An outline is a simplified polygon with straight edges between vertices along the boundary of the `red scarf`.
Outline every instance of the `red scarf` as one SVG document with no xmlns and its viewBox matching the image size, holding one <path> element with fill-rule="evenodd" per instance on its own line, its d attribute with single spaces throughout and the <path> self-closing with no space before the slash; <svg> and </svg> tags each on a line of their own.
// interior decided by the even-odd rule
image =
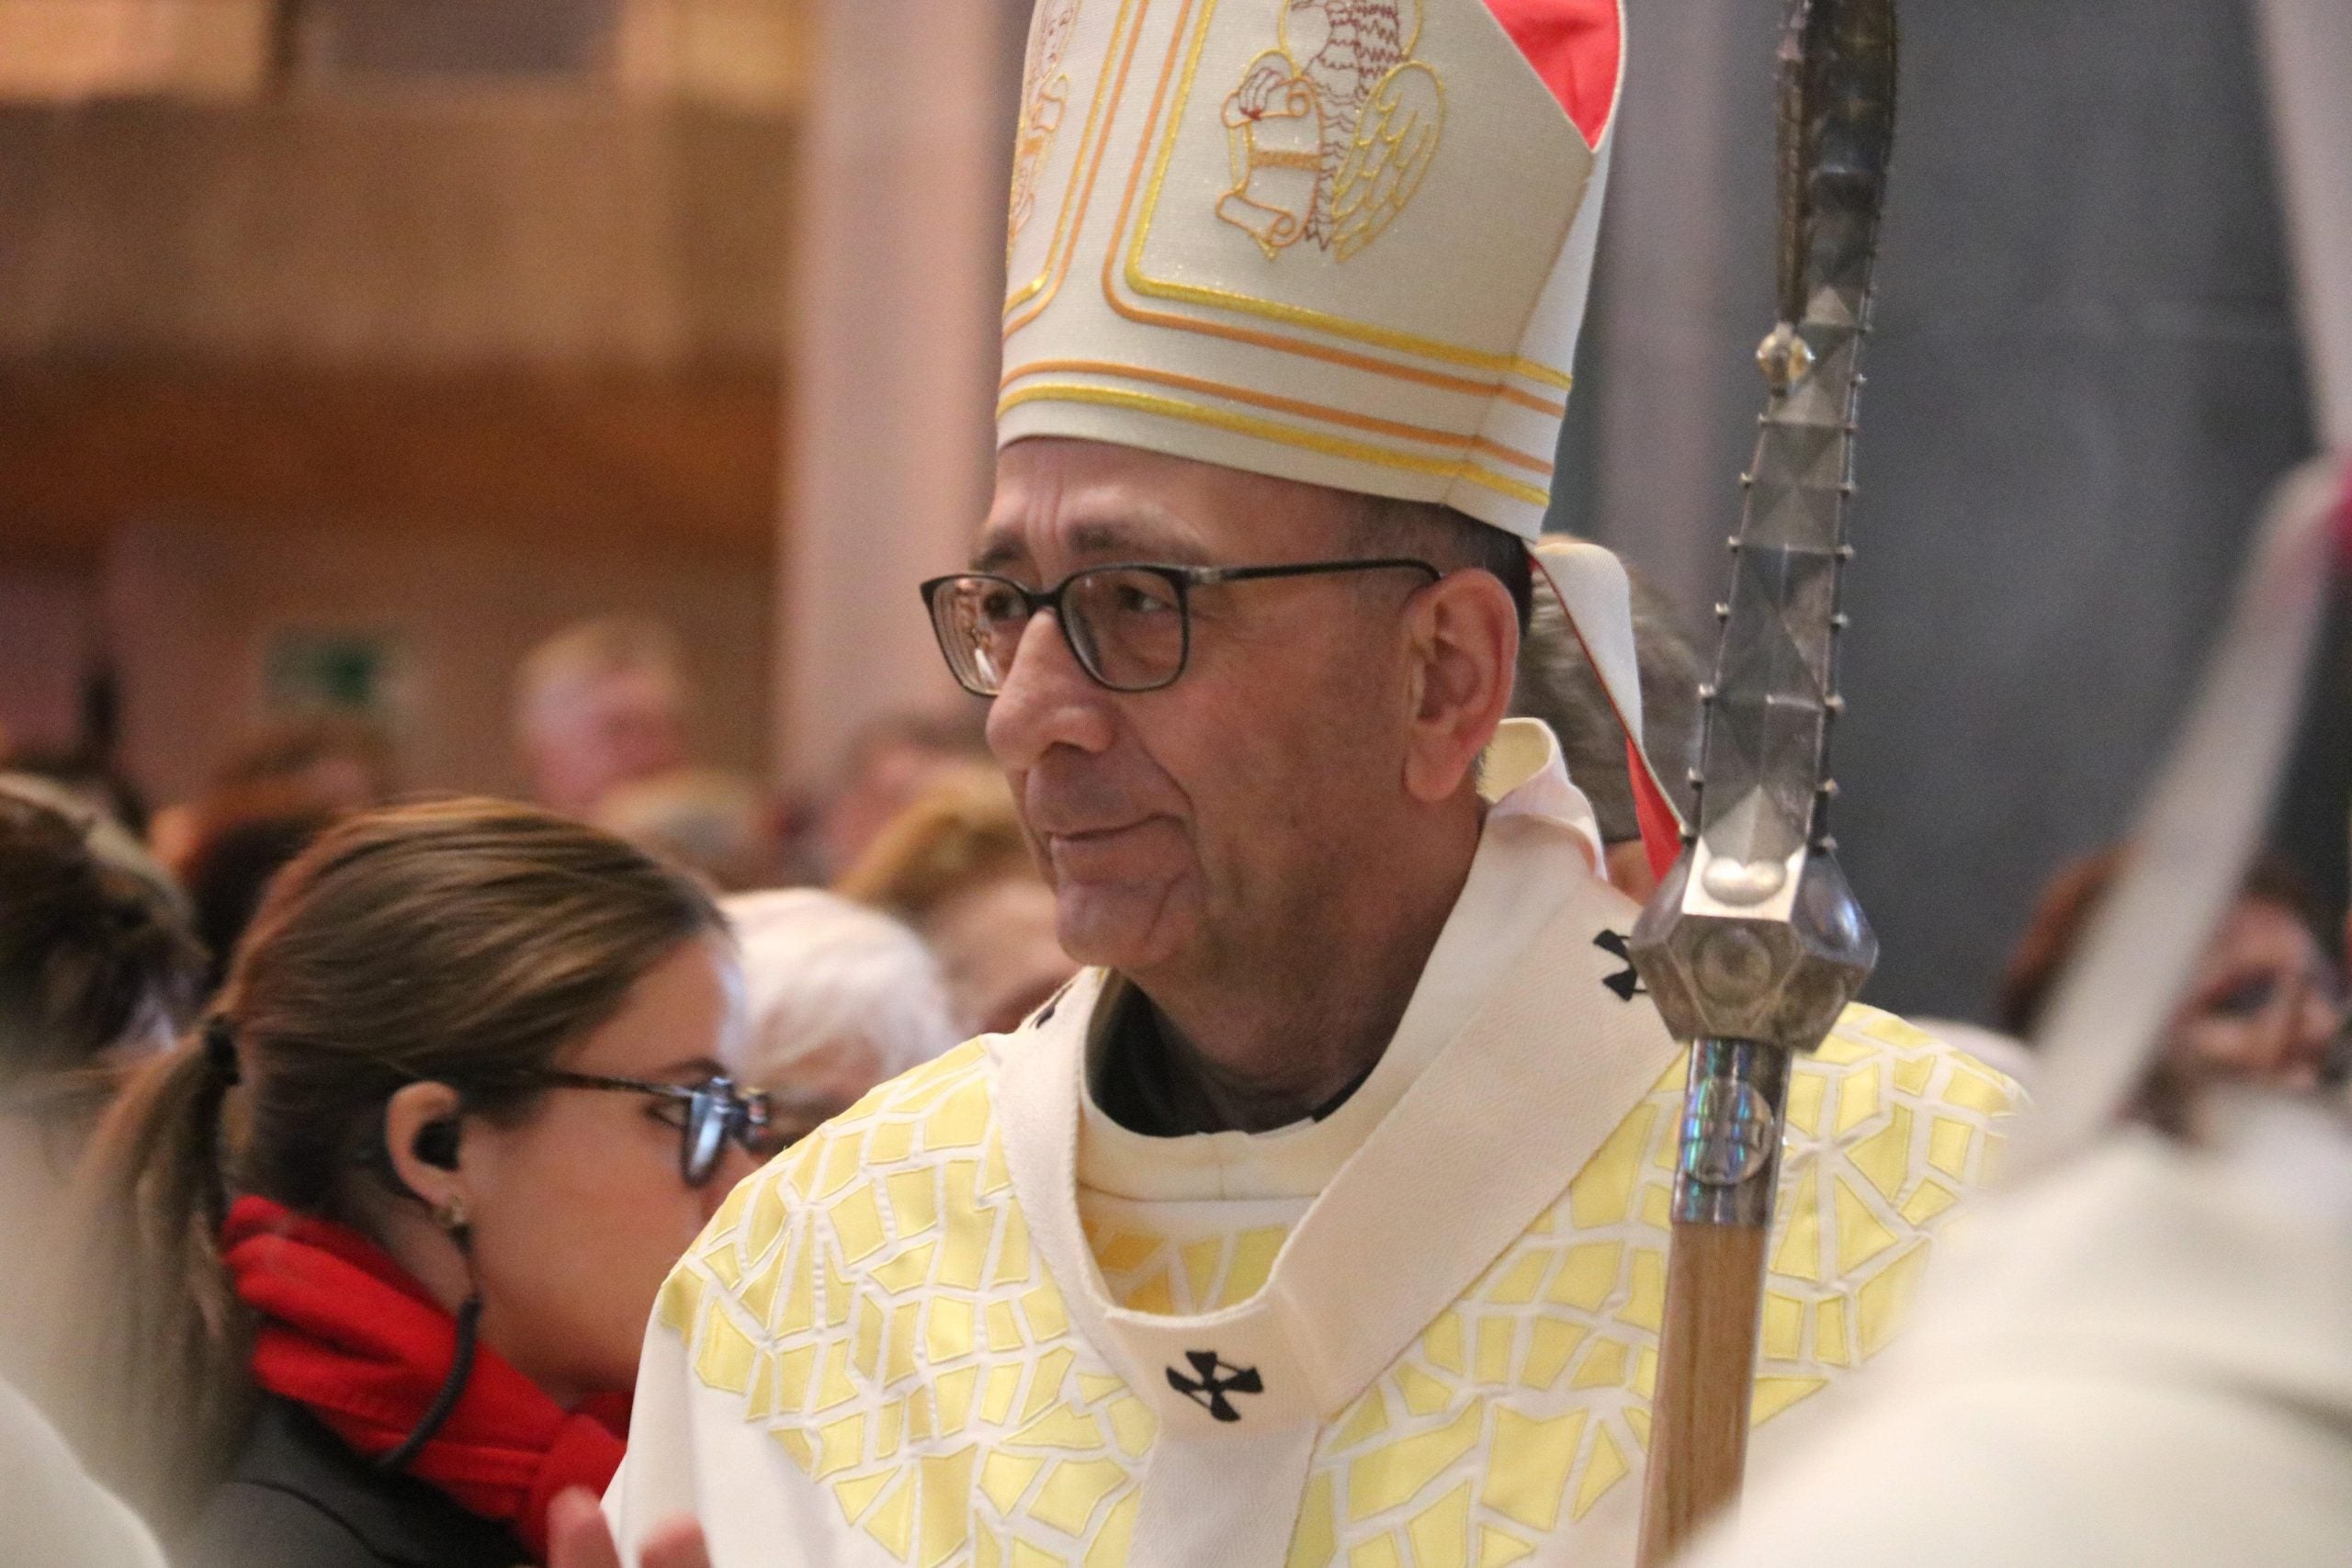
<svg viewBox="0 0 2352 1568">
<path fill-rule="evenodd" d="M 422 1419 L 450 1370 L 456 1346 L 456 1322 L 381 1248 L 347 1227 L 296 1213 L 269 1200 L 249 1196 L 235 1201 L 222 1231 L 223 1255 L 239 1298 L 261 1314 L 252 1360 L 254 1381 L 264 1390 L 303 1405 L 359 1455 L 373 1460 L 396 1449 Z M 478 1348 L 470 1377 L 448 1418 L 406 1467 L 469 1511 L 511 1527 L 538 1562 L 548 1555 L 546 1508 L 558 1493 L 578 1484 L 602 1494 L 621 1461 L 627 1418 L 627 1396 L 596 1396 L 570 1413 L 487 1346 Z"/>
</svg>

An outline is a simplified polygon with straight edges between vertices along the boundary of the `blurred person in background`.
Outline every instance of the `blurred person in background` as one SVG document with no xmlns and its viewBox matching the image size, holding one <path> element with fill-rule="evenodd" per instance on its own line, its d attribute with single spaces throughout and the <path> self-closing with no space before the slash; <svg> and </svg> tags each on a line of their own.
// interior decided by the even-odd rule
<svg viewBox="0 0 2352 1568">
<path fill-rule="evenodd" d="M 151 827 L 147 798 L 135 783 L 116 766 L 85 745 L 59 750 L 31 749 L 8 754 L 6 766 L 11 774 L 41 779 L 68 795 L 87 813 L 104 816 L 137 838 L 145 839 Z"/>
<path fill-rule="evenodd" d="M 591 818 L 596 826 L 699 875 L 718 893 L 736 893 L 776 886 L 781 874 L 782 843 L 780 813 L 776 804 L 757 782 L 739 773 L 718 769 L 683 768 L 617 785 L 602 797 Z"/>
<path fill-rule="evenodd" d="M 2163 1055 L 2151 1076 L 2142 1110 L 2161 1125 L 2174 1125 L 2193 1088 L 2208 1082 L 2234 1082 L 2294 1090 L 2342 1080 L 2345 1065 L 2337 1052 L 2344 1016 L 2343 980 L 2334 962 L 2323 911 L 2297 872 L 2276 857 L 2264 857 L 2251 869 L 2235 904 L 2216 930 L 2181 1008 L 2172 1021 Z M 2066 867 L 2048 886 L 2009 964 L 1999 1001 L 2000 1025 L 2018 1039 L 2030 1038 L 2052 987 L 2078 946 L 2106 894 L 2129 862 L 2129 845 L 2109 848 Z"/>
<path fill-rule="evenodd" d="M 979 713 L 959 711 L 946 714 L 904 713 L 887 716 L 868 723 L 853 737 L 831 800 L 824 807 L 818 824 L 820 870 L 827 878 L 839 879 L 860 861 L 879 833 L 940 779 L 962 770 L 990 765 Z"/>
<path fill-rule="evenodd" d="M 865 854 L 836 885 L 836 892 L 903 919 L 921 935 L 939 959 L 964 1036 L 1010 1031 L 1078 972 L 1057 935 L 1055 897 L 1040 874 L 1023 833 L 1010 790 L 1000 773 L 966 767 L 940 779 L 876 837 Z"/>
<path fill-rule="evenodd" d="M 17 1377 L 25 1372 L 26 1325 L 74 1239 L 62 1199 L 87 1138 L 127 1071 L 168 1044 L 193 1015 L 199 998 L 203 959 L 179 900 L 126 831 L 42 783 L 0 775 L 0 1371 Z"/>
<path fill-rule="evenodd" d="M 1624 728 L 1559 599 L 1538 583 L 1521 654 L 1510 713 L 1542 720 L 1556 736 L 1571 781 L 1586 794 L 1600 829 L 1608 878 L 1622 893 L 1645 902 L 1657 885 L 1643 846 Z M 1627 569 L 1634 650 L 1641 697 L 1644 744 L 1661 783 L 1686 814 L 1690 807 L 1688 777 L 1699 761 L 1701 717 L 1697 692 L 1703 676 L 1699 656 L 1676 626 L 1673 609 L 1645 581 Z M 1555 562 L 1562 549 L 1577 547 L 1563 538 L 1539 543 L 1532 551 L 1539 564 Z"/>
<path fill-rule="evenodd" d="M 531 807 L 461 800 L 361 815 L 331 829 L 278 878 L 202 1028 L 137 1077 L 102 1126 L 83 1175 L 90 1224 L 60 1362 L 74 1377 L 58 1405 L 92 1468 L 148 1514 L 185 1568 L 508 1564 L 542 1556 L 547 1500 L 569 1483 L 600 1489 L 621 1459 L 616 1414 L 662 1277 L 743 1171 L 763 1115 L 724 1074 L 741 1026 L 741 976 L 721 917 L 698 885 L 606 834 Z"/>
<path fill-rule="evenodd" d="M 150 831 L 151 849 L 177 876 L 194 906 L 198 932 L 212 957 L 207 990 L 219 987 L 271 877 L 336 819 L 386 803 L 399 788 L 391 745 L 379 726 L 355 715 L 332 714 L 267 724 L 241 744 L 215 773 L 200 798 L 157 812 Z"/>
<path fill-rule="evenodd" d="M 180 860 L 180 878 L 194 910 L 198 933 L 210 955 L 205 987 L 208 995 L 224 982 L 238 945 L 273 877 L 348 811 L 301 784 L 282 781 L 248 784 L 216 794 L 203 802 L 193 824 L 193 836 Z"/>
<path fill-rule="evenodd" d="M 766 1092 L 771 1109 L 769 1147 L 779 1150 L 851 1106 L 871 1088 L 942 1055 L 961 1041 L 939 964 L 921 938 L 900 921 L 833 894 L 813 889 L 786 889 L 741 895 L 721 904 L 741 946 L 748 1021 L 739 1077 Z"/>
<path fill-rule="evenodd" d="M 327 714 L 266 724 L 239 746 L 213 773 L 202 796 L 192 802 L 166 807 L 155 813 L 147 837 L 156 857 L 183 878 L 199 843 L 224 822 L 257 815 L 255 800 L 314 802 L 322 811 L 337 816 L 386 804 L 400 791 L 394 750 L 383 729 L 368 719 L 351 714 Z"/>
<path fill-rule="evenodd" d="M 667 627 L 649 618 L 616 615 L 584 621 L 564 628 L 533 649 L 520 668 L 515 687 L 514 736 L 536 799 L 552 810 L 584 818 L 592 815 L 608 792 L 624 784 L 651 778 L 684 765 L 690 757 L 686 722 L 694 699 L 677 639 Z"/>
<path fill-rule="evenodd" d="M 351 812 L 386 804 L 399 790 L 393 747 L 379 725 L 352 714 L 327 714 L 267 725 L 239 749 L 214 776 L 216 790 L 232 790 L 250 785 L 277 783 L 297 784 L 315 797 Z"/>
</svg>

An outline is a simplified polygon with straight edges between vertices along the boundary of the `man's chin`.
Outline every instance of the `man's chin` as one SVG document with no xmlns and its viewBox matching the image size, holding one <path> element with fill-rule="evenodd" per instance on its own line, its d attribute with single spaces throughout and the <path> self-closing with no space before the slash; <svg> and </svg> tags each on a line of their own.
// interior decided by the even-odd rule
<svg viewBox="0 0 2352 1568">
<path fill-rule="evenodd" d="M 1066 880 L 1057 889 L 1057 938 L 1067 955 L 1082 965 L 1104 967 L 1131 974 L 1150 969 L 1174 953 L 1182 946 L 1164 886 L 1139 887 L 1133 885 L 1074 885 Z"/>
</svg>

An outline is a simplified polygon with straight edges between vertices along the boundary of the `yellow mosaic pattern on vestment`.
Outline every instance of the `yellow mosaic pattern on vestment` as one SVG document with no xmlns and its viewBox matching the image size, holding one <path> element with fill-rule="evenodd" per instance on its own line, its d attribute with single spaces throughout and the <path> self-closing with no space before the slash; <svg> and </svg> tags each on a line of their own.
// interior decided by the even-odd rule
<svg viewBox="0 0 2352 1568">
<path fill-rule="evenodd" d="M 1290 1228 L 1285 1224 L 1255 1224 L 1225 1233 L 1209 1221 L 1192 1227 L 1159 1225 L 1125 1217 L 1150 1205 L 1118 1204 L 1123 1216 L 1117 1223 L 1086 1219 L 1086 1235 L 1110 1299 L 1122 1308 L 1161 1315 L 1201 1316 L 1250 1300 L 1264 1285 Z"/>
<path fill-rule="evenodd" d="M 1665 1290 L 1668 1209 L 1684 1069 L 1679 1061 L 1603 1145 L 1557 1202 L 1322 1436 L 1289 1557 L 1293 1568 L 1333 1562 L 1498 1565 L 1531 1555 L 1544 1537 L 1583 1517 L 1634 1469 L 1647 1438 Z M 2016 1107 L 2017 1087 L 1889 1014 L 1857 1006 L 1795 1074 L 1753 1416 L 1765 1423 L 1882 1348 L 1899 1323 L 1928 1253 L 1931 1224 L 1962 1190 L 1983 1180 L 1997 1119 Z"/>
<path fill-rule="evenodd" d="M 700 1380 L 738 1395 L 802 1471 L 829 1488 L 845 1520 L 909 1564 L 1104 1564 L 1123 1562 L 1155 1417 L 1096 1354 L 1071 1334 L 1060 1295 L 1033 1258 L 1002 1161 L 983 1056 L 970 1046 L 883 1089 L 740 1189 L 662 1292 L 662 1318 L 687 1338 Z M 1291 1563 L 1488 1568 L 1532 1554 L 1541 1539 L 1580 1519 L 1634 1469 L 1646 1438 L 1664 1290 L 1667 1205 L 1682 1072 L 1679 1064 L 1630 1114 L 1555 1204 L 1319 1438 L 1290 1555 Z M 1754 1418 L 1768 1421 L 1883 1346 L 1902 1314 L 1939 1215 L 1984 1175 L 2016 1086 L 1888 1015 L 1858 1006 L 1795 1075 Z M 1131 1224 L 1089 1231 L 1114 1299 L 1134 1309 L 1196 1314 L 1245 1300 L 1263 1283 L 1285 1233 L 1262 1223 L 1227 1235 L 1153 1235 Z"/>
<path fill-rule="evenodd" d="M 660 1318 L 686 1337 L 699 1380 L 735 1393 L 801 1471 L 828 1488 L 843 1518 L 904 1562 L 932 1568 L 952 1562 L 985 1568 L 1122 1563 L 1136 1502 L 1136 1472 L 1158 1428 L 1152 1414 L 1070 1329 L 1060 1295 L 1031 1254 L 1025 1223 L 1012 1199 L 979 1047 L 974 1043 L 885 1086 L 737 1190 L 663 1289 Z"/>
</svg>

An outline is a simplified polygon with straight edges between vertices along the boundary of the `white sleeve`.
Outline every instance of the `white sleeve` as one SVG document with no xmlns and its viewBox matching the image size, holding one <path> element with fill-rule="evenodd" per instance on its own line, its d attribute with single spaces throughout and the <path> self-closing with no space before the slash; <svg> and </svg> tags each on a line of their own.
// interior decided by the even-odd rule
<svg viewBox="0 0 2352 1568">
<path fill-rule="evenodd" d="M 639 1542 L 653 1525 L 682 1516 L 704 1518 L 708 1510 L 696 1487 L 695 1469 L 688 1439 L 693 1388 L 682 1342 L 657 1318 L 649 1327 L 635 1388 L 627 1454 L 604 1497 L 604 1508 L 628 1568 L 636 1568 Z"/>
<path fill-rule="evenodd" d="M 605 1495 L 604 1507 L 627 1568 L 638 1568 L 639 1545 L 653 1529 L 685 1516 L 702 1524 L 714 1568 L 900 1568 L 893 1558 L 849 1525 L 830 1490 L 805 1475 L 764 1420 L 747 1416 L 744 1397 L 697 1376 L 694 1347 L 658 1306 L 640 1360 L 626 1458 Z M 707 1331 L 705 1322 L 691 1318 L 697 1335 Z"/>
<path fill-rule="evenodd" d="M 61 1568 L 164 1568 L 164 1560 L 150 1530 L 124 1504 L 92 1480 L 46 1417 L 6 1383 L 0 1383 L 0 1540 L 6 1543 L 6 1561 L 54 1564 Z"/>
</svg>

